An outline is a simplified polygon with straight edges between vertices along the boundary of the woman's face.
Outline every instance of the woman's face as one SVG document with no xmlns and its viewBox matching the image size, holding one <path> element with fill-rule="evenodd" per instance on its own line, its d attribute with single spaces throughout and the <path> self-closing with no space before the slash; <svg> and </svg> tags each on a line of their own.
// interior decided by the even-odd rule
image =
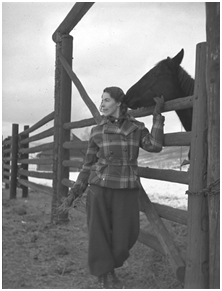
<svg viewBox="0 0 222 291">
<path fill-rule="evenodd" d="M 105 116 L 111 116 L 111 115 L 115 117 L 119 117 L 120 109 L 120 102 L 116 102 L 116 100 L 110 96 L 110 94 L 106 92 L 103 92 L 102 96 L 101 107 L 100 105 L 100 110 L 104 115 Z"/>
</svg>

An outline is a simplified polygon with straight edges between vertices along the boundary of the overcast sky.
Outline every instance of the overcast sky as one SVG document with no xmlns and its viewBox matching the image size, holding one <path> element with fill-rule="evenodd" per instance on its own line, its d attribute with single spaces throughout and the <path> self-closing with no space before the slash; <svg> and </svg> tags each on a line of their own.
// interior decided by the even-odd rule
<svg viewBox="0 0 222 291">
<path fill-rule="evenodd" d="M 195 74 L 195 63 L 196 43 L 206 41 L 205 4 L 204 2 L 117 2 L 106 3 L 102 2 L 96 2 L 76 27 L 71 34 L 74 38 L 73 63 L 73 68 L 92 100 L 99 106 L 102 91 L 105 87 L 114 85 L 122 88 L 125 92 L 158 62 L 168 56 L 173 57 L 183 48 L 185 52 L 182 66 L 193 78 Z M 23 130 L 24 125 L 32 125 L 54 110 L 54 80 L 55 58 L 55 44 L 52 40 L 53 33 L 73 6 L 74 2 L 63 3 L 59 2 L 3 2 L 2 9 L 2 34 L 3 38 L 2 55 L 2 95 L 2 133 L 4 137 L 11 135 L 11 123 L 19 123 L 19 131 Z M 78 120 L 91 117 L 90 113 L 73 85 L 72 102 L 72 120 Z M 181 125 L 175 113 L 166 113 L 165 132 L 181 131 Z M 141 119 L 150 129 L 151 117 Z"/>
</svg>

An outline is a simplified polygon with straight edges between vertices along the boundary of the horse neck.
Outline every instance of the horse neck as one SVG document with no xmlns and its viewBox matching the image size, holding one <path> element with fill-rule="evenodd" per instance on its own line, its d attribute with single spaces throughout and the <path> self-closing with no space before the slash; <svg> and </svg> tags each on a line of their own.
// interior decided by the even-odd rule
<svg viewBox="0 0 222 291">
<path fill-rule="evenodd" d="M 180 65 L 179 69 L 178 76 L 179 83 L 181 88 L 182 96 L 180 97 L 184 97 L 192 95 L 194 91 L 194 80 Z"/>
</svg>

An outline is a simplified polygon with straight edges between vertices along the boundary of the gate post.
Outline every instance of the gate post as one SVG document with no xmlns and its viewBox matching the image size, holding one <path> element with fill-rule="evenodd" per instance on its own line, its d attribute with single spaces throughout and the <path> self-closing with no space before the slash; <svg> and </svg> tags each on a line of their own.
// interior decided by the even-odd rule
<svg viewBox="0 0 222 291">
<path fill-rule="evenodd" d="M 208 132 L 208 168 L 207 185 L 209 189 L 208 201 L 209 213 L 209 263 L 210 289 L 220 289 L 220 179 L 219 181 L 220 175 L 220 2 L 216 3 L 206 2 L 206 18 L 207 52 L 207 63 L 206 80 L 207 86 Z"/>
<path fill-rule="evenodd" d="M 16 198 L 17 179 L 17 170 L 18 152 L 18 124 L 13 124 L 12 127 L 12 134 L 11 153 L 11 174 L 10 193 L 10 199 Z"/>
<path fill-rule="evenodd" d="M 190 177 L 188 196 L 188 210 L 187 233 L 187 249 L 186 260 L 185 289 L 205 289 L 209 287 L 208 257 L 208 222 L 207 199 L 202 191 L 206 187 L 207 177 L 207 104 L 205 71 L 206 65 L 206 43 L 199 43 L 196 47 L 196 70 L 194 91 L 193 114 L 191 144 Z"/>
<path fill-rule="evenodd" d="M 63 179 L 69 179 L 69 168 L 63 166 L 63 160 L 69 160 L 69 150 L 62 147 L 65 141 L 70 141 L 70 130 L 65 130 L 63 127 L 64 123 L 70 122 L 71 112 L 71 94 L 72 84 L 71 80 L 65 70 L 61 65 L 58 54 L 60 50 L 65 59 L 72 68 L 72 47 L 73 37 L 69 35 L 65 35 L 61 37 L 61 41 L 56 44 L 56 65 L 55 88 L 55 106 L 54 135 L 53 174 L 54 172 L 53 181 L 53 188 L 52 211 L 52 215 L 51 219 L 53 223 L 68 221 L 68 212 L 66 212 L 59 214 L 57 208 L 61 203 L 61 198 L 67 196 L 68 191 L 68 187 L 63 185 L 62 182 Z"/>
</svg>

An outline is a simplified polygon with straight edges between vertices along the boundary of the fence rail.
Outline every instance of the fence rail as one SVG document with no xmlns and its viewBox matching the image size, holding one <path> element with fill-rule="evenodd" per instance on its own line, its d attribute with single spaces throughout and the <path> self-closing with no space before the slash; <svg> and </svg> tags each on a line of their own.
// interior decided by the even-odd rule
<svg viewBox="0 0 222 291">
<path fill-rule="evenodd" d="M 28 193 L 28 188 L 39 189 L 44 192 L 51 193 L 52 195 L 52 188 L 48 187 L 35 183 L 29 181 L 28 178 L 29 177 L 53 180 L 53 172 L 47 172 L 29 171 L 27 166 L 31 164 L 36 165 L 51 165 L 54 159 L 50 158 L 29 158 L 29 153 L 36 153 L 49 150 L 53 150 L 53 142 L 45 143 L 37 146 L 29 147 L 29 145 L 31 142 L 52 136 L 54 132 L 54 127 L 50 128 L 30 137 L 29 138 L 29 133 L 33 132 L 54 119 L 54 112 L 52 112 L 46 116 L 32 126 L 25 126 L 23 131 L 18 134 L 18 125 L 13 123 L 12 132 L 12 136 L 8 138 L 2 142 L 3 148 L 3 158 L 2 156 L 3 164 L 2 166 L 3 170 L 3 181 L 6 185 L 10 185 L 10 198 L 16 198 L 16 189 L 18 186 L 22 187 L 23 193 L 23 197 L 27 197 Z"/>
<path fill-rule="evenodd" d="M 29 188 L 39 191 L 44 192 L 44 193 L 52 195 L 53 193 L 53 192 L 52 188 L 47 186 L 41 185 L 36 183 L 21 179 L 18 179 L 18 183 Z"/>
<path fill-rule="evenodd" d="M 62 194 L 67 193 L 67 187 L 73 186 L 73 181 L 67 179 L 70 167 L 81 167 L 84 162 L 71 160 L 69 156 L 70 150 L 77 149 L 86 150 L 88 141 L 72 142 L 68 139 L 69 130 L 96 125 L 101 118 L 96 107 L 89 97 L 77 76 L 72 70 L 72 38 L 68 33 L 73 29 L 92 6 L 95 2 L 77 2 L 64 20 L 55 31 L 52 37 L 56 43 L 55 104 L 55 110 L 43 118 L 31 127 L 18 134 L 17 125 L 13 124 L 12 137 L 3 141 L 3 182 L 10 187 L 10 198 L 15 198 L 18 184 L 25 189 L 31 188 L 53 196 L 52 201 L 52 220 L 53 222 L 54 209 Z M 192 132 L 164 134 L 164 146 L 191 146 L 191 170 L 187 172 L 139 167 L 138 172 L 139 176 L 144 178 L 188 184 L 190 194 L 200 192 L 207 185 L 209 187 L 219 175 L 218 156 L 214 153 L 219 151 L 219 124 L 217 124 L 219 113 L 219 88 L 218 70 L 219 66 L 219 36 L 219 7 L 217 3 L 206 3 L 207 43 L 197 44 L 195 87 L 193 95 L 166 102 L 164 108 L 164 112 L 186 109 L 193 107 L 193 117 Z M 205 289 L 210 287 L 216 288 L 220 285 L 219 254 L 219 215 L 218 206 L 219 196 L 210 195 L 207 199 L 204 195 L 188 195 L 188 211 L 181 210 L 151 202 L 145 192 L 141 190 L 140 203 L 140 210 L 145 213 L 157 236 L 140 229 L 139 241 L 146 245 L 167 256 L 173 269 L 179 276 L 181 281 L 185 282 L 184 288 L 194 288 Z M 80 94 L 94 117 L 70 123 L 71 93 L 71 81 L 75 84 Z M 179 252 L 161 218 L 187 225 L 188 231 L 187 249 L 186 254 Z M 52 164 L 52 159 L 30 159 L 29 154 L 53 149 L 53 173 L 41 173 L 28 170 L 27 164 Z M 148 116 L 153 113 L 154 107 L 150 107 L 145 109 L 128 111 L 136 118 Z M 53 179 L 53 188 L 28 181 L 28 177 Z M 33 132 L 55 118 L 55 126 L 29 138 L 29 133 Z M 28 148 L 29 143 L 48 137 L 54 135 L 54 143 L 46 143 L 32 148 Z M 209 129 L 213 129 L 207 134 L 206 117 Z M 208 146 L 208 154 L 212 159 L 207 159 L 207 144 Z M 209 107 L 206 111 L 206 100 L 207 98 Z M 210 257 L 210 272 L 208 268 L 208 261 Z M 206 99 L 206 87 L 209 93 Z M 216 146 L 211 145 L 217 140 Z M 216 192 L 220 191 L 217 184 Z M 210 275 L 210 285 L 207 279 Z M 207 233 L 209 227 L 210 238 Z M 210 205 L 207 210 L 207 201 Z M 207 254 L 210 248 L 211 253 Z"/>
<path fill-rule="evenodd" d="M 53 148 L 53 142 L 49 142 L 51 143 L 47 143 L 37 146 L 25 149 L 23 148 L 19 149 L 19 153 L 34 153 L 48 150 L 52 150 Z"/>
<path fill-rule="evenodd" d="M 60 41 L 62 35 L 65 34 L 69 34 L 70 31 L 76 26 L 83 16 L 84 16 L 94 3 L 95 2 L 77 2 L 73 7 L 65 18 L 53 34 L 52 38 L 56 43 L 59 41 Z"/>
<path fill-rule="evenodd" d="M 35 141 L 45 138 L 52 136 L 54 133 L 54 127 L 51 127 L 51 128 L 40 133 L 35 135 L 21 140 L 20 143 L 21 145 L 29 143 Z"/>
<path fill-rule="evenodd" d="M 17 161 L 20 163 L 25 164 L 29 164 L 44 165 L 51 165 L 52 163 L 52 158 L 47 158 L 49 159 L 45 158 L 44 159 L 38 158 L 40 159 L 23 159 Z"/>
<path fill-rule="evenodd" d="M 6 164 L 3 164 L 3 169 L 7 169 L 10 170 L 11 168 L 11 166 Z"/>
<path fill-rule="evenodd" d="M 25 176 L 28 176 L 38 178 L 49 179 L 53 179 L 53 173 L 49 172 L 45 172 L 29 171 L 21 169 L 19 171 L 18 169 L 18 174 Z"/>
<path fill-rule="evenodd" d="M 38 129 L 47 123 L 53 120 L 54 118 L 54 111 L 52 112 L 43 118 L 28 129 L 23 131 L 20 134 L 19 132 L 19 136 L 26 135 Z"/>
<path fill-rule="evenodd" d="M 3 152 L 4 154 L 11 153 L 11 148 L 7 149 L 4 149 Z"/>
<path fill-rule="evenodd" d="M 12 141 L 10 138 L 9 140 L 5 140 L 3 141 L 3 145 L 11 145 Z"/>
<path fill-rule="evenodd" d="M 193 101 L 194 97 L 193 95 L 187 97 L 175 99 L 176 100 L 167 101 L 164 106 L 163 112 L 169 112 L 169 111 L 185 109 L 190 108 L 193 106 Z M 73 122 L 65 123 L 64 122 L 63 128 L 66 129 L 72 129 L 85 127 L 90 126 L 96 125 L 96 121 L 92 118 L 82 120 Z M 152 115 L 154 110 L 154 106 L 150 106 L 152 107 L 135 110 L 129 110 L 129 114 L 137 118 L 142 117 L 144 117 Z"/>
<path fill-rule="evenodd" d="M 164 134 L 164 137 L 163 146 L 190 146 L 191 138 L 191 132 L 177 132 L 179 133 L 174 133 Z M 72 142 L 65 142 L 62 146 L 66 149 L 87 149 L 88 145 L 88 141 L 76 141 Z"/>
</svg>

